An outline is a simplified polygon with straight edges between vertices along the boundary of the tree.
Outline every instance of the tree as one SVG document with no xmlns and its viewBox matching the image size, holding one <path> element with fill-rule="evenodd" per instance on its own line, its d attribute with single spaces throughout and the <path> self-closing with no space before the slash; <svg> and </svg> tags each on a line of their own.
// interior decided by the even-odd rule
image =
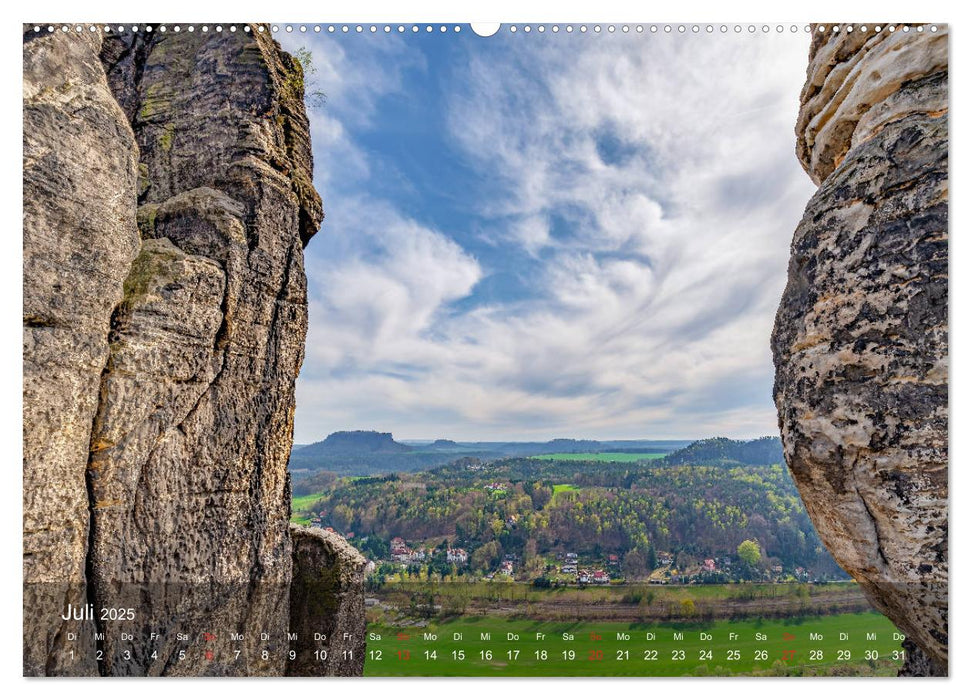
<svg viewBox="0 0 971 700">
<path fill-rule="evenodd" d="M 737 551 L 739 558 L 746 564 L 753 567 L 758 564 L 761 559 L 761 551 L 758 542 L 753 540 L 745 540 L 738 546 Z"/>
<path fill-rule="evenodd" d="M 354 512 L 351 508 L 344 504 L 339 504 L 332 510 L 332 521 L 335 527 L 340 531 L 346 531 L 352 527 L 354 520 Z"/>
<path fill-rule="evenodd" d="M 647 553 L 646 558 L 646 562 L 647 566 L 650 571 L 657 569 L 658 565 L 658 560 L 654 546 L 650 543 Z"/>
<path fill-rule="evenodd" d="M 631 580 L 635 580 L 644 577 L 649 571 L 647 565 L 646 558 L 642 552 L 638 549 L 632 549 L 624 555 L 622 563 L 622 569 L 625 577 Z"/>
<path fill-rule="evenodd" d="M 684 551 L 680 551 L 675 554 L 674 564 L 677 568 L 682 570 L 691 568 L 697 565 L 698 563 L 695 557 Z"/>
<path fill-rule="evenodd" d="M 304 46 L 296 50 L 293 55 L 300 65 L 302 70 L 298 76 L 294 76 L 288 79 L 289 86 L 293 89 L 303 93 L 305 98 L 312 107 L 322 107 L 326 100 L 326 95 L 317 88 L 317 81 L 313 77 L 318 71 L 314 64 L 312 52 Z"/>
<path fill-rule="evenodd" d="M 480 570 L 487 570 L 493 567 L 497 562 L 501 554 L 499 544 L 494 540 L 489 542 L 477 549 L 472 553 L 471 562 L 473 567 Z"/>
<path fill-rule="evenodd" d="M 534 556 L 524 560 L 523 570 L 529 575 L 540 575 L 544 573 L 546 568 L 545 560 L 539 556 Z"/>
</svg>

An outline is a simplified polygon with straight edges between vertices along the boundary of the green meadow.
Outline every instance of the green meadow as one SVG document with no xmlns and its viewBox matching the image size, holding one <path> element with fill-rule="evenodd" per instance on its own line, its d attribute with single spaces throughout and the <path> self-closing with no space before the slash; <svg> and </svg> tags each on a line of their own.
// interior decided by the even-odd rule
<svg viewBox="0 0 971 700">
<path fill-rule="evenodd" d="M 681 623 L 555 622 L 493 617 L 457 618 L 409 628 L 369 624 L 365 668 L 365 676 L 568 676 L 831 675 L 895 675 L 904 658 L 894 626 L 880 614 L 870 612 L 783 620 L 720 621 L 694 624 Z"/>
<path fill-rule="evenodd" d="M 321 499 L 325 495 L 321 493 L 312 494 L 292 497 L 291 506 L 291 522 L 301 525 L 309 525 L 311 521 L 308 512 L 311 506 Z"/>
</svg>

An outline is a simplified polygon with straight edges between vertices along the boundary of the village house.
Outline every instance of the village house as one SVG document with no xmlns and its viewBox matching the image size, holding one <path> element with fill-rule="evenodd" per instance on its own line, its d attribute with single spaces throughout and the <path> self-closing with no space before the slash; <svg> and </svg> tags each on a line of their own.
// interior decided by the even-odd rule
<svg viewBox="0 0 971 700">
<path fill-rule="evenodd" d="M 446 562 L 454 564 L 466 564 L 468 561 L 468 555 L 465 549 L 458 548 L 448 548 L 446 554 Z"/>
<path fill-rule="evenodd" d="M 609 576 L 605 571 L 601 570 L 597 570 L 592 573 L 591 582 L 597 584 L 609 584 L 610 581 Z"/>
<path fill-rule="evenodd" d="M 402 538 L 398 537 L 393 537 L 390 544 L 391 559 L 396 562 L 403 563 L 409 563 L 412 559 L 413 553 Z"/>
<path fill-rule="evenodd" d="M 717 571 L 717 568 L 715 560 L 710 558 L 704 560 L 702 568 L 703 571 L 711 573 Z"/>
</svg>

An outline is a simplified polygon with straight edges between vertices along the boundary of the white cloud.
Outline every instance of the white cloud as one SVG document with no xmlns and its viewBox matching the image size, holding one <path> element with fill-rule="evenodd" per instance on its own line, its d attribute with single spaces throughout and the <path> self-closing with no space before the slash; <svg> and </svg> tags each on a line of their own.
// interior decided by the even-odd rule
<svg viewBox="0 0 971 700">
<path fill-rule="evenodd" d="M 371 174 L 370 164 L 365 154 L 351 136 L 348 124 L 358 127 L 372 125 L 381 97 L 401 92 L 404 73 L 409 70 L 425 70 L 424 59 L 421 53 L 410 49 L 404 39 L 395 35 L 381 37 L 379 41 L 367 36 L 351 36 L 337 37 L 320 34 L 306 35 L 302 34 L 279 37 L 285 49 L 294 53 L 300 48 L 309 52 L 310 64 L 305 71 L 308 107 L 315 160 L 315 183 L 326 196 L 332 192 L 344 194 L 348 189 L 365 181 Z"/>
<path fill-rule="evenodd" d="M 347 249 L 332 257 L 311 257 L 308 261 L 308 276 L 311 280 L 311 322 L 306 365 L 308 374 L 351 367 L 378 370 L 395 365 L 428 364 L 441 354 L 434 341 L 425 337 L 433 328 L 444 305 L 469 294 L 482 275 L 477 262 L 448 237 L 408 219 L 386 203 L 370 201 L 356 201 L 357 216 L 331 235 L 350 238 L 336 247 Z"/>
<path fill-rule="evenodd" d="M 312 116 L 319 185 L 329 206 L 325 245 L 315 241 L 307 252 L 311 292 L 311 328 L 304 372 L 298 388 L 298 442 L 318 439 L 331 430 L 361 428 L 392 430 L 400 437 L 507 438 L 532 437 L 699 437 L 713 434 L 754 435 L 774 430 L 768 337 L 785 276 L 789 239 L 813 187 L 794 159 L 792 132 L 806 60 L 806 37 L 745 36 L 557 37 L 509 38 L 505 50 L 472 55 L 456 81 L 446 116 L 452 143 L 495 187 L 488 198 L 469 193 L 468 211 L 493 223 L 488 239 L 504 256 L 532 261 L 525 298 L 459 306 L 493 270 L 458 245 L 459 232 L 439 231 L 368 195 L 367 178 L 379 177 L 365 153 L 348 139 L 348 119 L 373 120 L 382 94 L 399 90 L 402 66 L 424 66 L 405 40 L 376 53 L 350 53 L 334 41 L 313 51 L 329 102 Z"/>
</svg>

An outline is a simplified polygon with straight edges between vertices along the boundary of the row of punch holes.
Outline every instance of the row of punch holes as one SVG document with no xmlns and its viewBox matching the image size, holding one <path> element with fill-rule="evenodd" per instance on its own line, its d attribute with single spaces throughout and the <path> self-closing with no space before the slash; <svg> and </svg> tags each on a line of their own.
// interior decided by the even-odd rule
<svg viewBox="0 0 971 700">
<path fill-rule="evenodd" d="M 617 25 L 556 25 L 521 25 L 511 24 L 504 28 L 510 33 L 544 33 L 575 32 L 601 34 L 605 29 L 607 33 L 642 33 L 646 31 L 652 33 L 730 33 L 770 33 L 774 28 L 769 25 Z M 187 32 L 217 33 L 242 31 L 251 32 L 251 25 L 154 25 L 33 25 L 34 33 L 62 31 L 118 33 Z M 462 32 L 461 25 L 316 25 L 288 25 L 271 25 L 271 32 L 330 33 L 405 33 Z M 898 27 L 894 25 L 881 26 L 853 25 L 817 25 L 817 32 L 865 32 L 897 31 Z M 914 31 L 925 32 L 925 25 L 905 25 L 898 28 L 904 32 Z M 799 31 L 812 32 L 810 25 L 789 25 L 788 31 L 795 33 Z M 788 28 L 783 25 L 775 25 L 774 30 L 778 33 L 784 33 Z M 937 25 L 931 25 L 926 28 L 933 33 L 938 31 Z M 266 32 L 266 25 L 257 25 L 256 31 Z"/>
</svg>

